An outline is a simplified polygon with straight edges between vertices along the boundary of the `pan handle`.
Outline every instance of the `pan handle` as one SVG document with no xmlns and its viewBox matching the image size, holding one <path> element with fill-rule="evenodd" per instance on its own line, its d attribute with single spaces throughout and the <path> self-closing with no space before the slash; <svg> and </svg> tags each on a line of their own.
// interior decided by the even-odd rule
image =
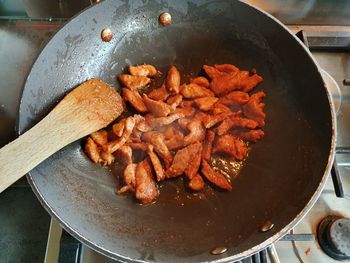
<svg viewBox="0 0 350 263">
<path fill-rule="evenodd" d="M 274 245 L 273 244 L 267 248 L 267 250 L 269 257 L 271 263 L 280 263 L 280 261 L 276 250 Z"/>
</svg>

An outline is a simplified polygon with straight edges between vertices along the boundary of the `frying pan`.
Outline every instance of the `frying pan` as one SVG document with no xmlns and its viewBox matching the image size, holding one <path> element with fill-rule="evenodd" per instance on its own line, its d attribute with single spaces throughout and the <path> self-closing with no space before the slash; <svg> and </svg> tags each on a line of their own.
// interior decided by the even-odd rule
<svg viewBox="0 0 350 263">
<path fill-rule="evenodd" d="M 335 133 L 335 122 L 331 102 L 317 66 L 310 54 L 296 38 L 277 20 L 260 10 L 241 2 L 231 1 L 121 1 L 116 0 L 102 2 L 84 11 L 69 22 L 50 40 L 35 62 L 25 84 L 19 110 L 19 131 L 23 132 L 35 124 L 72 88 L 89 78 L 98 77 L 120 90 L 116 77 L 130 64 L 151 63 L 164 73 L 171 64 L 177 66 L 184 77 L 183 81 L 199 73 L 203 64 L 232 63 L 243 69 L 256 68 L 258 73 L 264 77 L 264 82 L 257 88 L 266 91 L 266 136 L 262 141 L 253 146 L 250 154 L 233 183 L 234 189 L 231 193 L 216 191 L 209 187 L 198 195 L 185 192 L 181 179 L 165 182 L 160 187 L 160 197 L 155 204 L 140 207 L 129 195 L 116 195 L 118 181 L 114 175 L 121 174 L 118 163 L 109 169 L 94 164 L 83 154 L 81 141 L 73 143 L 54 155 L 29 173 L 28 179 L 39 200 L 52 216 L 72 235 L 94 249 L 117 260 L 128 262 L 230 262 L 258 252 L 280 238 L 296 225 L 313 205 L 322 190 L 334 157 Z M 158 16 L 163 12 L 169 12 L 172 17 L 172 25 L 164 27 L 158 24 Z M 108 26 L 113 32 L 113 39 L 109 42 L 101 42 L 100 31 Z M 219 246 L 227 247 L 227 252 L 220 255 L 209 254 L 212 249 Z M 264 233 L 259 229 L 268 220 L 275 226 Z"/>
</svg>

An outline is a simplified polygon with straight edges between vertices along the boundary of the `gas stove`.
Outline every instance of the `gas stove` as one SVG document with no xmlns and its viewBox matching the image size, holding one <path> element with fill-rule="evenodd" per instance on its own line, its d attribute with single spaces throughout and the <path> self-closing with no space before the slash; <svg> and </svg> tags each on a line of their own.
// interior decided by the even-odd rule
<svg viewBox="0 0 350 263">
<path fill-rule="evenodd" d="M 288 263 L 303 262 L 307 263 L 350 262 L 350 148 L 350 88 L 350 28 L 346 26 L 288 25 L 290 30 L 300 38 L 309 48 L 322 70 L 323 78 L 332 96 L 337 116 L 337 151 L 334 166 L 323 191 L 315 205 L 297 226 L 287 235 L 270 247 L 251 257 L 241 260 L 241 262 L 279 262 Z M 57 31 L 64 23 L 66 19 L 34 19 L 9 17 L 0 20 L 0 66 L 2 70 L 0 74 L 3 83 L 0 87 L 0 144 L 2 145 L 14 138 L 15 134 L 13 131 L 20 92 L 28 72 L 37 55 L 53 33 Z M 60 227 L 58 223 L 51 219 L 50 227 L 46 244 L 45 263 L 52 262 L 64 263 L 69 262 L 116 262 L 88 248 L 70 236 Z M 25 180 L 20 180 L 11 189 L 28 189 L 28 185 Z M 10 259 L 7 263 L 15 261 Z M 248 1 L 253 3 L 260 1 Z"/>
</svg>

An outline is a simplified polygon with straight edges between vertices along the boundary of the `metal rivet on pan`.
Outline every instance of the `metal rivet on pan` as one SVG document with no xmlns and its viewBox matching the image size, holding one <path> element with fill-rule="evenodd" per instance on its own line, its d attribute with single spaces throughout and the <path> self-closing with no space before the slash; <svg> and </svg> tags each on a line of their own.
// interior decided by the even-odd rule
<svg viewBox="0 0 350 263">
<path fill-rule="evenodd" d="M 108 42 L 112 39 L 113 35 L 112 30 L 108 28 L 106 28 L 102 30 L 101 33 L 101 37 L 104 42 Z"/>
<path fill-rule="evenodd" d="M 267 220 L 267 221 L 263 223 L 260 227 L 260 231 L 262 232 L 266 232 L 270 230 L 274 227 L 274 224 L 269 220 Z"/>
<path fill-rule="evenodd" d="M 171 15 L 169 13 L 165 12 L 161 14 L 160 13 L 159 19 L 159 23 L 164 26 L 170 25 L 172 21 Z"/>
<path fill-rule="evenodd" d="M 227 251 L 227 247 L 216 247 L 209 252 L 214 255 L 219 255 L 225 253 Z"/>
</svg>

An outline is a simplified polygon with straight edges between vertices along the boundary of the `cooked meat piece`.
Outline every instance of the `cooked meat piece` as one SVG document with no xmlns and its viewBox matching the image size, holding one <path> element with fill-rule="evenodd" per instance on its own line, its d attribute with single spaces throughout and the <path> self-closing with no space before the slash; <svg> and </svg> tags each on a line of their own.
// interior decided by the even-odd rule
<svg viewBox="0 0 350 263">
<path fill-rule="evenodd" d="M 211 91 L 212 89 L 216 95 L 222 95 L 228 93 L 232 91 L 239 90 L 246 92 L 250 91 L 263 80 L 259 75 L 255 74 L 251 76 L 249 76 L 249 72 L 247 71 L 241 71 L 235 75 L 227 75 L 216 78 L 214 78 L 210 84 Z"/>
<path fill-rule="evenodd" d="M 119 148 L 125 144 L 125 143 L 129 138 L 134 128 L 135 124 L 136 123 L 135 118 L 130 116 L 131 117 L 126 118 L 124 130 L 122 136 L 118 139 L 110 142 L 105 146 L 103 147 L 105 151 L 112 153 L 119 149 Z"/>
<path fill-rule="evenodd" d="M 223 153 L 229 155 L 233 157 L 238 161 L 240 161 L 244 159 L 247 155 L 249 149 L 248 148 L 245 143 L 237 139 L 231 135 L 228 135 L 228 134 L 223 136 L 219 137 L 216 143 L 213 148 L 213 153 Z"/>
<path fill-rule="evenodd" d="M 194 104 L 193 100 L 182 100 L 182 103 L 181 101 L 180 106 L 184 108 L 189 107 L 190 107 Z"/>
<path fill-rule="evenodd" d="M 205 161 L 203 159 L 202 163 L 202 167 L 201 172 L 206 179 L 216 186 L 224 190 L 231 191 L 232 191 L 232 187 L 230 183 L 228 181 L 226 177 L 222 174 L 213 170 L 209 164 Z"/>
<path fill-rule="evenodd" d="M 232 114 L 233 114 L 230 108 L 226 106 L 225 105 L 218 102 L 213 106 L 213 108 L 211 110 L 211 114 L 215 115 L 223 113 Z"/>
<path fill-rule="evenodd" d="M 117 158 L 122 160 L 125 164 L 129 164 L 132 163 L 132 148 L 128 145 L 122 145 L 116 152 L 116 156 Z"/>
<path fill-rule="evenodd" d="M 191 121 L 191 119 L 187 118 L 182 118 L 178 120 L 178 123 L 179 127 L 185 130 L 187 130 L 187 126 Z"/>
<path fill-rule="evenodd" d="M 152 90 L 148 93 L 148 97 L 154 100 L 159 101 L 165 101 L 168 97 L 170 95 L 167 90 L 165 84 L 161 84 L 163 85 L 159 88 L 154 89 Z"/>
<path fill-rule="evenodd" d="M 258 123 L 256 121 L 249 119 L 238 117 L 232 116 L 234 117 L 225 118 L 227 119 L 223 120 L 221 124 L 217 127 L 217 134 L 220 136 L 225 134 L 231 129 L 237 127 L 243 128 L 254 129 L 258 126 Z"/>
<path fill-rule="evenodd" d="M 205 130 L 201 121 L 199 120 L 192 120 L 187 126 L 187 127 L 190 132 L 189 134 L 184 137 L 184 145 L 186 146 L 193 143 L 203 141 L 205 138 Z"/>
<path fill-rule="evenodd" d="M 204 65 L 203 64 L 203 68 L 206 73 L 209 77 L 209 78 L 213 79 L 223 76 L 227 75 L 227 73 L 225 72 L 223 72 L 212 66 Z"/>
<path fill-rule="evenodd" d="M 136 170 L 137 164 L 131 163 L 127 165 L 123 173 L 123 180 L 125 185 L 118 191 L 118 193 L 122 193 L 130 191 L 134 192 L 135 190 L 135 180 Z"/>
<path fill-rule="evenodd" d="M 142 140 L 151 144 L 154 146 L 154 149 L 159 156 L 163 159 L 166 167 L 169 167 L 173 158 L 173 156 L 171 154 L 164 141 L 164 137 L 161 133 L 155 132 L 147 132 L 142 134 Z"/>
<path fill-rule="evenodd" d="M 145 159 L 145 160 L 137 164 L 136 168 L 135 177 L 135 193 L 136 199 L 142 203 L 143 204 L 148 204 L 152 202 L 157 198 L 158 194 L 158 190 L 151 171 L 150 165 L 147 159 Z"/>
<path fill-rule="evenodd" d="M 140 76 L 135 76 L 127 74 L 120 74 L 122 75 L 118 75 L 118 80 L 120 81 L 122 85 L 132 90 L 137 90 L 145 86 L 150 83 L 150 79 L 148 77 Z"/>
<path fill-rule="evenodd" d="M 88 137 L 86 142 L 85 144 L 85 148 L 84 150 L 85 152 L 91 160 L 95 163 L 99 163 L 101 160 L 101 159 L 98 146 L 97 145 L 93 140 L 92 138 Z"/>
<path fill-rule="evenodd" d="M 207 111 L 211 109 L 213 106 L 219 99 L 215 97 L 204 97 L 200 98 L 194 99 L 194 101 L 198 108 L 203 111 Z"/>
<path fill-rule="evenodd" d="M 139 114 L 134 114 L 133 117 L 135 119 L 135 123 L 136 125 L 144 121 L 145 121 L 145 120 L 144 116 L 143 116 Z"/>
<path fill-rule="evenodd" d="M 205 185 L 205 184 L 201 176 L 197 173 L 189 182 L 188 186 L 191 190 L 195 191 L 199 191 L 203 189 Z"/>
<path fill-rule="evenodd" d="M 237 74 L 239 72 L 239 68 L 238 68 L 235 66 L 231 64 L 215 64 L 214 67 L 218 70 L 222 72 L 223 72 L 233 75 Z"/>
<path fill-rule="evenodd" d="M 130 66 L 129 65 L 128 70 L 131 75 L 138 76 L 143 76 L 147 77 L 148 76 L 153 77 L 157 75 L 157 70 L 154 66 L 147 64 L 145 64 L 143 65 L 134 66 Z"/>
<path fill-rule="evenodd" d="M 178 94 L 174 95 L 169 98 L 168 97 L 167 104 L 172 105 L 173 108 L 175 108 L 179 106 L 182 101 L 182 97 L 183 98 L 181 94 Z"/>
<path fill-rule="evenodd" d="M 140 122 L 136 125 L 136 129 L 139 131 L 144 132 L 151 131 L 152 129 L 148 124 L 146 121 L 147 120 L 144 120 Z"/>
<path fill-rule="evenodd" d="M 132 106 L 134 108 L 139 112 L 143 113 L 148 111 L 148 110 L 143 101 L 138 91 L 134 91 L 127 88 L 123 88 L 122 91 L 122 93 L 124 100 L 129 102 Z"/>
<path fill-rule="evenodd" d="M 191 162 L 197 152 L 198 152 L 201 147 L 201 143 L 197 142 L 197 143 L 192 144 L 180 150 L 178 150 L 170 167 L 166 172 L 166 176 L 167 178 L 171 178 L 179 176 L 184 172 L 187 167 Z"/>
<path fill-rule="evenodd" d="M 184 147 L 184 136 L 182 132 L 177 129 L 174 128 L 174 127 L 170 127 L 164 131 L 163 134 L 165 139 L 165 143 L 169 150 L 176 150 L 181 148 Z"/>
<path fill-rule="evenodd" d="M 117 123 L 112 126 L 112 130 L 115 135 L 119 137 L 121 137 L 124 131 L 125 124 L 126 120 L 126 118 L 125 118 L 121 120 Z"/>
<path fill-rule="evenodd" d="M 191 99 L 195 98 L 204 97 L 214 96 L 214 93 L 210 90 L 194 83 L 189 83 L 191 84 L 183 84 L 181 87 L 181 94 L 182 94 L 184 98 Z"/>
<path fill-rule="evenodd" d="M 206 116 L 203 116 L 202 121 L 202 122 L 204 125 L 204 127 L 208 129 L 214 126 L 222 121 L 231 115 L 231 113 L 226 113 L 225 112 L 215 115 L 206 114 Z"/>
<path fill-rule="evenodd" d="M 197 77 L 191 80 L 191 83 L 193 83 L 201 86 L 207 88 L 209 88 L 209 82 L 207 78 L 203 77 L 199 76 L 201 77 Z"/>
<path fill-rule="evenodd" d="M 191 180 L 194 178 L 197 173 L 200 166 L 202 153 L 202 146 L 201 144 L 198 150 L 195 154 L 193 158 L 190 162 L 190 163 L 184 171 L 188 179 Z"/>
<path fill-rule="evenodd" d="M 149 144 L 146 151 L 148 155 L 153 166 L 153 168 L 155 172 L 157 179 L 157 181 L 161 181 L 165 179 L 165 174 L 161 163 L 158 157 L 154 152 L 153 150 L 153 146 Z"/>
<path fill-rule="evenodd" d="M 103 130 L 98 130 L 100 131 L 93 132 L 90 136 L 93 140 L 94 142 L 100 146 L 102 146 L 108 143 L 108 135 L 107 131 Z"/>
<path fill-rule="evenodd" d="M 180 114 L 184 116 L 185 117 L 193 117 L 193 114 L 194 116 L 196 110 L 194 110 L 196 109 L 190 106 L 185 106 L 187 107 L 177 108 L 175 109 L 174 114 Z"/>
<path fill-rule="evenodd" d="M 180 74 L 176 67 L 175 66 L 171 66 L 169 70 L 167 75 L 166 82 L 166 86 L 170 93 L 174 94 L 178 94 L 180 89 Z"/>
<path fill-rule="evenodd" d="M 256 129 L 258 130 L 240 131 L 235 131 L 233 134 L 235 137 L 246 141 L 253 142 L 255 143 L 256 142 L 264 137 L 264 131 L 260 129 Z"/>
<path fill-rule="evenodd" d="M 210 131 L 207 131 L 206 137 L 203 146 L 202 155 L 202 159 L 206 161 L 209 161 L 211 157 L 213 144 L 215 138 L 215 134 L 214 132 L 209 130 Z"/>
<path fill-rule="evenodd" d="M 247 104 L 243 106 L 243 111 L 244 115 L 248 118 L 256 121 L 259 125 L 259 127 L 264 127 L 265 125 L 265 114 L 263 110 L 264 110 L 265 105 L 266 104 L 262 103 L 262 99 L 265 97 L 265 93 L 263 91 L 259 91 L 259 92 L 252 94 Z"/>
<path fill-rule="evenodd" d="M 174 110 L 171 106 L 164 102 L 160 101 L 153 100 L 149 98 L 148 97 L 145 93 L 143 96 L 144 102 L 148 110 L 157 117 L 164 117 L 168 115 Z"/>
<path fill-rule="evenodd" d="M 115 158 L 112 153 L 104 151 L 101 151 L 100 154 L 101 158 L 101 162 L 106 166 L 111 164 L 115 159 Z"/>
<path fill-rule="evenodd" d="M 127 146 L 130 146 L 132 149 L 137 150 L 147 151 L 149 145 L 148 143 L 138 142 L 129 142 L 128 141 Z"/>
<path fill-rule="evenodd" d="M 174 112 L 174 113 L 166 117 L 159 117 L 157 118 L 150 115 L 147 115 L 146 118 L 146 124 L 150 126 L 151 128 L 155 128 L 171 124 L 172 123 L 178 119 L 184 117 L 184 114 L 176 112 Z"/>
<path fill-rule="evenodd" d="M 242 105 L 246 104 L 249 100 L 249 96 L 248 93 L 240 91 L 233 91 L 224 96 L 225 97 L 220 98 L 219 103 L 221 103 L 229 106 L 232 105 Z"/>
</svg>

